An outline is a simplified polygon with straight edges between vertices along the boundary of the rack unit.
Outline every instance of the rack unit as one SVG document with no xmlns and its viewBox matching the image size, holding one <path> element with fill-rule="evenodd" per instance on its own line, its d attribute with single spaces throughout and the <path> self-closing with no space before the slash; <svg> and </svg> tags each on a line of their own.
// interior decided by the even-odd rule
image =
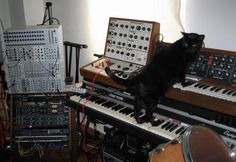
<svg viewBox="0 0 236 162">
<path fill-rule="evenodd" d="M 30 26 L 22 28 L 14 28 L 8 29 L 4 31 L 5 48 L 5 52 L 3 54 L 5 73 L 6 71 L 6 78 L 8 89 L 9 94 L 27 93 L 43 93 L 59 91 L 63 91 L 65 87 L 65 83 L 64 81 L 65 75 L 64 68 L 65 64 L 64 59 L 63 45 L 62 30 L 62 25 L 56 25 L 54 26 Z"/>
</svg>

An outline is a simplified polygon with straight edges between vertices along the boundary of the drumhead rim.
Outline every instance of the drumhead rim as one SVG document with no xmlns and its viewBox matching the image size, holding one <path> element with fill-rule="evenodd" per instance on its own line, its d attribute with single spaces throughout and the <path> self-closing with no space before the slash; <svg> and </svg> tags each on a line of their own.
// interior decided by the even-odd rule
<svg viewBox="0 0 236 162">
<path fill-rule="evenodd" d="M 183 145 L 182 149 L 184 158 L 185 160 L 185 162 L 193 162 L 192 159 L 192 155 L 191 157 L 189 142 L 190 136 L 192 129 L 194 126 L 190 126 L 184 133 L 182 137 Z"/>
</svg>

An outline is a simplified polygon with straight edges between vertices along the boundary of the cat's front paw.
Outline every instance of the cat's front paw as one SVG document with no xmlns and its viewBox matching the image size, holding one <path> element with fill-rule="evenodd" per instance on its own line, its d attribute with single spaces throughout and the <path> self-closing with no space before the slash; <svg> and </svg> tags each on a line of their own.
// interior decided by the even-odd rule
<svg viewBox="0 0 236 162">
<path fill-rule="evenodd" d="M 135 118 L 136 122 L 139 124 L 145 123 L 143 122 L 145 121 L 139 118 Z"/>
</svg>

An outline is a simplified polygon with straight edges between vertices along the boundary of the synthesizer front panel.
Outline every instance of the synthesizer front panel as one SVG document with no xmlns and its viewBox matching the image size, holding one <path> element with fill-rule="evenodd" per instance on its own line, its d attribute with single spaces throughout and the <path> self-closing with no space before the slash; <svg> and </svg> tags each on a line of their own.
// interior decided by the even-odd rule
<svg viewBox="0 0 236 162">
<path fill-rule="evenodd" d="M 34 149 L 36 149 L 35 146 L 36 145 L 44 150 L 62 150 L 70 148 L 70 139 L 69 116 L 69 107 L 65 105 L 65 102 L 62 96 L 56 96 L 34 95 L 13 95 L 11 99 L 12 105 L 12 123 L 13 147 L 19 150 L 25 147 L 25 145 L 30 146 Z"/>
<path fill-rule="evenodd" d="M 8 88 L 8 92 L 11 94 L 28 93 L 46 93 L 60 91 L 64 91 L 65 85 L 64 80 L 65 76 L 63 44 L 62 31 L 62 27 L 63 26 L 59 25 L 51 26 L 31 26 L 19 28 L 12 28 L 4 30 L 5 49 L 4 56 L 4 67 L 6 75 L 6 79 Z"/>
<path fill-rule="evenodd" d="M 203 79 L 207 79 L 220 81 L 228 85 L 235 86 L 236 84 L 236 52 L 221 50 L 215 49 L 203 48 L 199 53 L 198 57 L 195 60 L 192 64 L 190 64 L 187 70 L 187 75 L 200 78 Z"/>
<path fill-rule="evenodd" d="M 158 23 L 154 22 L 143 21 L 137 20 L 133 20 L 114 18 L 110 18 L 108 29 L 106 42 L 104 54 L 105 56 L 125 61 L 138 64 L 144 65 L 150 60 L 153 53 L 153 47 L 155 43 L 155 42 L 159 41 L 159 38 L 160 26 Z"/>
<path fill-rule="evenodd" d="M 108 28 L 104 52 L 104 58 L 100 59 L 86 65 L 80 69 L 80 72 L 83 77 L 93 79 L 97 74 L 96 81 L 108 84 L 117 88 L 124 88 L 124 87 L 113 82 L 106 74 L 104 70 L 106 66 L 111 66 L 111 69 L 115 71 L 118 76 L 122 78 L 127 78 L 129 74 L 149 63 L 154 53 L 155 44 L 159 41 L 160 29 L 160 24 L 156 22 L 139 20 L 128 19 L 118 18 L 111 17 L 108 24 Z"/>
</svg>

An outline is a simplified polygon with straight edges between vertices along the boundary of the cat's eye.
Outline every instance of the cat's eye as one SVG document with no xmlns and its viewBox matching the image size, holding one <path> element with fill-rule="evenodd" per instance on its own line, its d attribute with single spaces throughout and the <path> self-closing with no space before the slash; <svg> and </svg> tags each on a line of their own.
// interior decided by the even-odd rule
<svg viewBox="0 0 236 162">
<path fill-rule="evenodd" d="M 184 43 L 184 46 L 187 47 L 188 45 L 188 43 Z"/>
<path fill-rule="evenodd" d="M 197 45 L 196 44 L 192 44 L 192 47 L 196 47 Z"/>
</svg>

